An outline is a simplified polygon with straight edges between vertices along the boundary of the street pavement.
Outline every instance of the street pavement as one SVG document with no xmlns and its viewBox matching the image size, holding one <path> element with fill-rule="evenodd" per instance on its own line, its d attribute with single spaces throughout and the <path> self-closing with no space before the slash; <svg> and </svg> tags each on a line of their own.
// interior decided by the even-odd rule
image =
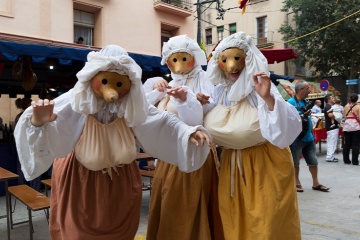
<svg viewBox="0 0 360 240">
<path fill-rule="evenodd" d="M 326 143 L 322 143 L 322 153 L 317 149 L 319 168 L 318 174 L 320 183 L 330 188 L 330 192 L 323 192 L 312 190 L 312 178 L 304 160 L 301 160 L 300 167 L 300 179 L 305 192 L 298 193 L 298 199 L 302 236 L 302 240 L 360 240 L 360 166 L 346 165 L 342 162 L 342 153 L 341 148 L 335 156 L 341 160 L 338 163 L 325 161 L 326 151 Z M 48 224 L 43 211 L 33 212 L 34 230 L 34 240 L 49 240 Z M 149 191 L 144 191 L 140 223 L 136 240 L 145 239 L 149 205 Z M 11 231 L 11 240 L 20 240 L 29 239 L 29 228 L 27 224 L 22 224 L 14 227 Z M 20 221 L 27 220 L 27 211 L 23 204 L 17 201 L 14 216 L 15 221 Z M 0 240 L 6 239 L 6 218 L 0 219 Z M 0 196 L 0 215 L 5 214 L 5 198 Z M 145 182 L 149 180 L 144 178 Z"/>
</svg>

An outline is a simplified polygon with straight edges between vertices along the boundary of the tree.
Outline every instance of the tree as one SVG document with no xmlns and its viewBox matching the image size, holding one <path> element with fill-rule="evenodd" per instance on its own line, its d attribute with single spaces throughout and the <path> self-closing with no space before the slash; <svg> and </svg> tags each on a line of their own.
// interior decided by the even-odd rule
<svg viewBox="0 0 360 240">
<path fill-rule="evenodd" d="M 287 22 L 281 26 L 279 32 L 284 35 L 283 40 L 287 41 L 304 35 L 334 23 L 355 12 L 357 13 L 350 17 L 326 28 L 304 37 L 295 40 L 288 43 L 297 51 L 317 74 L 323 76 L 340 76 L 347 79 L 359 78 L 360 70 L 360 9 L 359 0 L 337 0 L 328 0 L 324 1 L 320 0 L 284 0 L 284 5 L 282 11 L 288 12 L 288 16 L 293 16 L 292 21 Z"/>
</svg>

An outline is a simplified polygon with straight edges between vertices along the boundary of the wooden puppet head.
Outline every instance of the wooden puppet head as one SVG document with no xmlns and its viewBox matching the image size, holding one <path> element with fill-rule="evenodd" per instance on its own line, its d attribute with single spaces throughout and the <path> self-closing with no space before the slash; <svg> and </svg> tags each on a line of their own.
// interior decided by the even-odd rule
<svg viewBox="0 0 360 240">
<path fill-rule="evenodd" d="M 188 73 L 194 68 L 195 64 L 195 59 L 191 54 L 184 52 L 176 52 L 169 57 L 167 61 L 167 64 L 171 71 L 172 72 L 176 74 L 186 74 Z"/>
<path fill-rule="evenodd" d="M 224 73 L 227 79 L 234 81 L 236 81 L 240 75 L 241 72 L 245 66 L 245 60 L 246 56 L 245 52 L 241 49 L 237 48 L 228 48 L 221 52 L 218 59 L 218 64 L 221 69 Z"/>
<path fill-rule="evenodd" d="M 111 103 L 115 102 L 120 99 L 124 97 L 130 90 L 131 86 L 131 82 L 128 76 L 119 74 L 114 72 L 109 72 L 101 71 L 91 79 L 91 85 L 93 90 L 98 97 L 103 98 L 106 102 Z"/>
</svg>

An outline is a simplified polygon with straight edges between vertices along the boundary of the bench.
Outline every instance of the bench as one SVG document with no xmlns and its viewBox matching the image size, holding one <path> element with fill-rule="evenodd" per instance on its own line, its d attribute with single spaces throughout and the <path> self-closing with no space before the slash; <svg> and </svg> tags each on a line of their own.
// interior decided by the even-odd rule
<svg viewBox="0 0 360 240">
<path fill-rule="evenodd" d="M 149 178 L 150 182 L 150 185 L 147 187 L 142 189 L 145 190 L 150 190 L 150 194 L 151 196 L 151 191 L 152 185 L 151 187 L 152 183 L 152 178 L 153 180 L 154 176 L 155 171 L 151 171 L 145 170 L 140 169 L 140 173 L 142 177 L 146 177 Z"/>
<path fill-rule="evenodd" d="M 0 181 L 3 181 L 5 184 L 5 189 L 6 207 L 6 214 L 1 216 L 0 215 L 0 219 L 2 218 L 6 218 L 7 228 L 7 234 L 8 240 L 10 240 L 10 219 L 9 221 L 10 215 L 9 211 L 10 207 L 8 189 L 8 181 L 19 177 L 18 175 L 11 172 L 5 169 L 0 167 Z"/>
<path fill-rule="evenodd" d="M 36 211 L 49 209 L 50 205 L 50 198 L 42 194 L 30 187 L 26 185 L 19 185 L 17 186 L 13 186 L 8 188 L 8 190 L 9 194 L 13 196 L 20 201 L 27 207 L 29 220 L 27 221 L 20 222 L 16 223 L 13 223 L 12 215 L 11 196 L 10 199 L 10 217 L 11 227 L 13 230 L 13 225 L 21 224 L 22 223 L 29 222 L 30 238 L 32 240 L 34 231 L 33 227 L 32 218 L 32 212 L 30 211 Z M 45 210 L 47 221 L 49 221 L 49 216 L 47 212 Z"/>
</svg>

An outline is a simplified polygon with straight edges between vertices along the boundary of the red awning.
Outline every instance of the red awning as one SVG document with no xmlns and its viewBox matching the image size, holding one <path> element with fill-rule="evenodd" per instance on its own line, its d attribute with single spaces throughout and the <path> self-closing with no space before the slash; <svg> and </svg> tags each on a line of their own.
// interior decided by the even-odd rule
<svg viewBox="0 0 360 240">
<path fill-rule="evenodd" d="M 298 54 L 294 52 L 294 50 L 290 48 L 285 48 L 287 49 L 260 49 L 260 50 L 267 59 L 269 64 L 274 64 L 275 62 L 277 63 L 291 59 L 297 58 L 298 56 Z"/>
</svg>

